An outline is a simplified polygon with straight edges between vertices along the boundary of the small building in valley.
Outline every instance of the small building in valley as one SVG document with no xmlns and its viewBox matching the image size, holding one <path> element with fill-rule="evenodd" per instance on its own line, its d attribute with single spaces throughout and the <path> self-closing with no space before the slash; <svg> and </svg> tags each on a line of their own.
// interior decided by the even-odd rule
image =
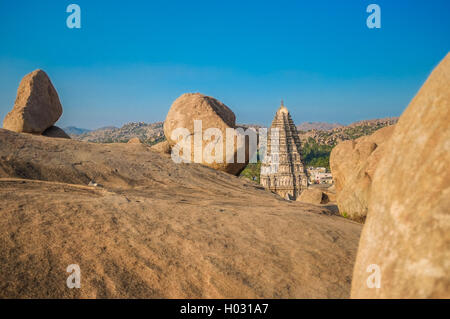
<svg viewBox="0 0 450 319">
<path fill-rule="evenodd" d="M 308 167 L 307 170 L 308 180 L 309 184 L 333 184 L 333 180 L 332 175 L 325 167 Z"/>
</svg>

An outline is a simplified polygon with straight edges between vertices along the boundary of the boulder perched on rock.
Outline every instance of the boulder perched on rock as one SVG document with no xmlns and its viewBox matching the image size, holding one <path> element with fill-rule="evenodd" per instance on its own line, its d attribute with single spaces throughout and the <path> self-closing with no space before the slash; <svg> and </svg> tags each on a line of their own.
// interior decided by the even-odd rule
<svg viewBox="0 0 450 319">
<path fill-rule="evenodd" d="M 370 192 L 373 175 L 380 159 L 384 152 L 384 143 L 388 141 L 395 127 L 394 125 L 385 127 L 368 136 L 364 136 L 355 140 L 344 141 L 338 144 L 332 151 L 330 157 L 330 165 L 337 194 L 336 199 L 340 212 L 352 219 L 363 223 L 367 214 Z"/>
<path fill-rule="evenodd" d="M 3 122 L 3 128 L 17 132 L 34 133 L 40 134 L 53 125 L 60 117 L 62 113 L 62 107 L 60 103 L 58 95 L 49 78 L 43 70 L 35 70 L 24 77 L 20 83 L 17 93 L 16 101 L 13 108 L 6 116 Z"/>
<path fill-rule="evenodd" d="M 129 139 L 127 143 L 130 144 L 142 144 L 141 140 L 137 137 L 133 137 L 135 138 L 131 138 L 130 141 Z"/>
<path fill-rule="evenodd" d="M 329 202 L 328 196 L 320 189 L 316 188 L 306 188 L 297 199 L 297 201 L 306 202 L 304 203 L 320 204 L 324 204 Z"/>
<path fill-rule="evenodd" d="M 49 137 L 59 138 L 63 138 L 70 139 L 70 136 L 62 129 L 56 126 L 51 126 L 42 133 L 42 135 Z"/>
<path fill-rule="evenodd" d="M 164 133 L 168 141 L 171 149 L 181 141 L 185 145 L 190 145 L 190 154 L 180 152 L 180 156 L 185 161 L 200 163 L 215 169 L 227 172 L 231 174 L 237 175 L 244 169 L 248 162 L 249 158 L 249 148 L 245 147 L 247 143 L 242 143 L 241 151 L 245 153 L 245 158 L 241 163 L 237 163 L 237 146 L 235 141 L 230 141 L 234 147 L 234 151 L 227 155 L 226 148 L 226 128 L 235 128 L 235 115 L 226 105 L 214 98 L 198 93 L 187 93 L 176 99 L 172 105 L 167 115 L 164 125 Z M 196 138 L 194 135 L 194 121 L 198 121 L 199 125 L 198 143 L 195 143 Z M 213 133 L 213 129 L 218 129 L 222 136 L 216 136 L 217 131 Z M 227 160 L 232 159 L 233 162 L 227 164 Z M 183 128 L 187 134 L 182 135 Z M 220 157 L 219 149 L 223 150 Z M 197 151 L 198 156 L 194 156 Z M 211 136 L 207 136 L 209 132 Z"/>
<path fill-rule="evenodd" d="M 352 298 L 450 298 L 450 123 L 450 53 L 443 61 L 436 67 L 400 118 L 393 134 L 386 146 L 385 153 L 377 168 L 373 179 L 367 219 L 359 245 L 352 283 Z M 371 265 L 377 265 L 379 269 L 379 288 L 368 288 L 367 281 L 370 274 L 367 269 Z M 376 276 L 373 272 L 369 287 L 373 284 Z"/>
<path fill-rule="evenodd" d="M 325 213 L 323 208 L 308 204 L 285 201 L 255 184 L 200 165 L 178 164 L 144 146 L 121 143 L 90 143 L 74 140 L 53 139 L 0 129 L 0 288 L 0 298 L 280 298 L 347 298 L 350 294 L 350 280 L 361 228 L 359 224 Z M 74 263 L 81 266 L 81 289 L 67 289 L 67 266 Z"/>
<path fill-rule="evenodd" d="M 166 140 L 164 141 L 163 141 L 151 146 L 151 149 L 164 154 L 169 154 L 171 153 L 171 149 L 168 141 Z"/>
</svg>

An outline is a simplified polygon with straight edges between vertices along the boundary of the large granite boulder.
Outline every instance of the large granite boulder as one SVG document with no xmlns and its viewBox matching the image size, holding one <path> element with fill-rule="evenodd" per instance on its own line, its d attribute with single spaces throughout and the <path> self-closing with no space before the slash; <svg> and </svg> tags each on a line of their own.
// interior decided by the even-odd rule
<svg viewBox="0 0 450 319">
<path fill-rule="evenodd" d="M 450 298 L 450 102 L 450 53 L 443 61 L 436 67 L 400 118 L 393 134 L 386 146 L 385 153 L 377 168 L 373 178 L 368 216 L 359 245 L 352 283 L 352 298 Z M 368 279 L 373 285 L 375 273 L 370 274 L 367 270 L 370 265 L 377 265 L 379 269 L 379 288 L 369 288 Z"/>
<path fill-rule="evenodd" d="M 40 134 L 50 127 L 59 119 L 62 114 L 62 107 L 60 103 L 58 95 L 47 74 L 42 70 L 38 69 L 26 75 L 21 81 L 18 89 L 15 103 L 13 108 L 6 116 L 3 122 L 3 128 L 16 132 L 35 133 Z"/>
<path fill-rule="evenodd" d="M 164 125 L 164 133 L 172 151 L 179 142 L 186 143 L 183 145 L 189 145 L 188 139 L 190 139 L 190 154 L 183 154 L 180 150 L 180 156 L 185 161 L 200 163 L 209 167 L 232 174 L 237 175 L 244 169 L 248 162 L 249 158 L 249 149 L 244 143 L 241 147 L 245 147 L 245 159 L 241 163 L 237 163 L 237 145 L 236 141 L 230 141 L 234 146 L 234 151 L 231 155 L 226 153 L 226 128 L 235 128 L 235 115 L 226 105 L 214 98 L 198 93 L 188 93 L 182 95 L 174 101 L 167 115 Z M 201 121 L 201 134 L 199 143 L 195 144 L 194 129 L 194 121 Z M 215 128 L 220 131 L 222 136 L 218 137 L 213 135 L 209 138 L 205 137 L 207 130 Z M 187 129 L 188 135 L 178 135 L 175 129 Z M 221 147 L 223 151 L 223 156 L 217 156 L 215 146 Z M 194 155 L 197 146 L 197 153 L 200 157 L 195 158 Z M 227 163 L 227 155 L 229 162 L 231 157 L 234 163 Z"/>
<path fill-rule="evenodd" d="M 340 213 L 347 217 L 360 222 L 364 222 L 367 214 L 371 187 L 373 175 L 380 159 L 384 152 L 385 144 L 388 141 L 394 130 L 395 126 L 387 126 L 375 132 L 369 136 L 364 136 L 355 140 L 349 140 L 339 143 L 332 151 L 330 157 L 330 165 L 337 194 L 336 199 Z"/>
<path fill-rule="evenodd" d="M 166 154 L 170 154 L 171 153 L 171 149 L 169 144 L 167 140 L 163 141 L 151 146 L 151 149 L 156 151 L 160 153 Z"/>
<path fill-rule="evenodd" d="M 62 129 L 56 126 L 51 126 L 42 133 L 43 136 L 51 137 L 56 138 L 60 138 L 71 139 L 69 135 Z"/>
</svg>

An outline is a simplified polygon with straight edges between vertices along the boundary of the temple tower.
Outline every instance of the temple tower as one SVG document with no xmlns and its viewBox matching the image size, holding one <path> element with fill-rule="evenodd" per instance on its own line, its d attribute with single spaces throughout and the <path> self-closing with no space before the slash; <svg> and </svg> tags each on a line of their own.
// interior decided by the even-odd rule
<svg viewBox="0 0 450 319">
<path fill-rule="evenodd" d="M 262 186 L 275 192 L 285 199 L 295 200 L 307 186 L 307 176 L 301 153 L 300 142 L 297 129 L 288 111 L 281 100 L 281 105 L 276 113 L 268 133 L 267 142 L 267 154 L 264 158 L 261 166 L 260 181 Z"/>
</svg>

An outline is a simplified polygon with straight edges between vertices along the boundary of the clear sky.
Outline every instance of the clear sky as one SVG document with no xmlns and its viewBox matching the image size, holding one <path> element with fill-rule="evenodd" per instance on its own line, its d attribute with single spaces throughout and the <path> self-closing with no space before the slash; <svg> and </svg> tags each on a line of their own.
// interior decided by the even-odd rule
<svg viewBox="0 0 450 319">
<path fill-rule="evenodd" d="M 319 121 L 349 123 L 357 120 L 400 115 L 433 68 L 450 49 L 450 0 L 386 0 L 282 1 L 246 0 L 98 1 L 94 0 L 20 1 L 0 0 L 0 119 L 13 107 L 18 84 L 24 75 L 38 68 L 44 69 L 49 75 L 60 96 L 64 112 L 57 125 L 63 127 L 72 125 L 91 129 L 109 125 L 119 126 L 130 121 L 152 122 L 164 120 L 171 103 L 184 92 L 198 92 L 218 98 L 234 111 L 239 123 L 256 123 L 269 125 L 282 97 L 296 122 Z M 66 25 L 66 8 L 71 2 L 81 6 L 81 29 L 69 29 Z M 371 2 L 381 6 L 381 29 L 368 29 L 366 8 Z"/>
</svg>

